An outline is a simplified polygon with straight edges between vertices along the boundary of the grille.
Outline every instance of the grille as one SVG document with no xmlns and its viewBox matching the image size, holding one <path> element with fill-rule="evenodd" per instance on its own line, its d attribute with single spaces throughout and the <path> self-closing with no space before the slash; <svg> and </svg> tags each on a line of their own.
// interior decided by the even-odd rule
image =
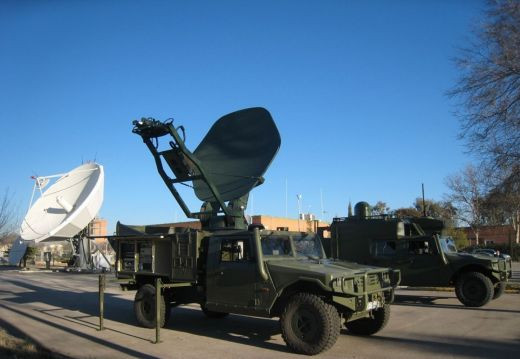
<svg viewBox="0 0 520 359">
<path fill-rule="evenodd" d="M 369 286 L 373 286 L 379 284 L 379 276 L 376 274 L 372 274 L 368 276 L 368 284 Z"/>
</svg>

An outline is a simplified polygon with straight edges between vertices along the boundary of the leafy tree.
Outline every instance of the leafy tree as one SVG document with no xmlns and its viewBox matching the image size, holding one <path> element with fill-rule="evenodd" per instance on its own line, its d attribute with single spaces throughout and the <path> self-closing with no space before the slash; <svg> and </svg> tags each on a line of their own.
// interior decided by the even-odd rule
<svg viewBox="0 0 520 359">
<path fill-rule="evenodd" d="M 448 227 L 446 230 L 446 235 L 447 235 L 453 238 L 455 242 L 458 249 L 463 249 L 469 246 L 469 242 L 466 233 L 462 230 L 452 227 Z"/>
<path fill-rule="evenodd" d="M 453 224 L 456 213 L 456 209 L 450 201 L 436 201 L 432 199 L 425 199 L 423 204 L 422 198 L 416 198 L 416 199 L 412 207 L 405 207 L 394 210 L 392 213 L 398 216 L 403 217 L 422 217 L 426 212 L 426 215 L 435 218 L 444 220 L 448 226 Z"/>
<path fill-rule="evenodd" d="M 385 202 L 379 201 L 375 204 L 376 205 L 371 206 L 371 214 L 374 216 L 378 215 L 382 215 L 388 213 L 390 209 Z"/>
<path fill-rule="evenodd" d="M 414 208 L 422 215 L 426 214 L 426 215 L 434 218 L 443 219 L 447 225 L 452 225 L 457 211 L 456 209 L 450 201 L 437 201 L 430 199 L 425 199 L 423 204 L 422 198 L 416 198 L 414 205 Z"/>
<path fill-rule="evenodd" d="M 422 216 L 422 212 L 418 211 L 415 207 L 405 207 L 407 208 L 402 207 L 404 208 L 399 208 L 393 211 L 392 213 L 397 216 L 400 217 L 420 217 Z"/>
<path fill-rule="evenodd" d="M 460 100 L 461 108 L 459 112 L 461 127 L 460 138 L 465 139 L 470 150 L 481 156 L 482 160 L 494 169 L 513 170 L 520 174 L 520 8 L 520 2 L 513 0 L 490 0 L 485 21 L 475 30 L 476 40 L 463 50 L 456 62 L 461 72 L 457 85 L 448 94 Z"/>
<path fill-rule="evenodd" d="M 35 258 L 39 255 L 40 252 L 38 248 L 36 247 L 34 247 L 28 246 L 24 255 L 22 259 L 23 263 L 23 267 L 25 268 L 28 260 L 32 262 L 34 262 Z"/>
</svg>

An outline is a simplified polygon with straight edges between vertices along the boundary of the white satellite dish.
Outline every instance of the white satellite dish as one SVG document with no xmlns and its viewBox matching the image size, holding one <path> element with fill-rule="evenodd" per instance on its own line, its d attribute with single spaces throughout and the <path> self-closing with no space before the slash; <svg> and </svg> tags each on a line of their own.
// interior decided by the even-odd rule
<svg viewBox="0 0 520 359">
<path fill-rule="evenodd" d="M 23 240 L 30 241 L 37 243 L 44 241 L 57 241 L 69 239 L 73 237 L 83 230 L 98 213 L 103 202 L 104 174 L 103 166 L 95 163 L 86 163 L 63 175 L 46 176 L 36 178 L 35 190 L 37 189 L 41 192 L 41 196 L 29 209 L 21 225 L 20 234 Z M 41 190 L 46 180 L 55 177 L 61 177 L 43 192 Z"/>
</svg>

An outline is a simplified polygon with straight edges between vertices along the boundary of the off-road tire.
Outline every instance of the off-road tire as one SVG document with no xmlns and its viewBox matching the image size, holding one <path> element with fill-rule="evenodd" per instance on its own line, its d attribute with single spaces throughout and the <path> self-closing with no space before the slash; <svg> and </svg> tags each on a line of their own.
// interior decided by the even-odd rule
<svg viewBox="0 0 520 359">
<path fill-rule="evenodd" d="M 492 281 L 485 275 L 479 272 L 468 272 L 461 275 L 457 281 L 455 287 L 456 296 L 463 305 L 470 307 L 480 307 L 488 303 L 492 298 L 494 294 L 494 289 Z"/>
<path fill-rule="evenodd" d="M 213 319 L 220 319 L 228 316 L 229 314 L 230 313 L 222 312 L 212 311 L 205 308 L 206 307 L 202 304 L 200 304 L 202 312 L 206 315 L 206 317 Z"/>
<path fill-rule="evenodd" d="M 371 310 L 370 317 L 358 319 L 351 322 L 347 322 L 345 325 L 348 330 L 352 333 L 358 335 L 366 335 L 364 336 L 372 335 L 378 332 L 384 328 L 388 322 L 390 315 L 390 304 L 386 304 L 382 307 L 377 309 Z"/>
<path fill-rule="evenodd" d="M 282 336 L 288 347 L 296 353 L 310 355 L 315 355 L 327 350 L 335 344 L 340 332 L 340 317 L 335 307 L 323 301 L 319 296 L 308 293 L 300 293 L 292 296 L 287 303 L 280 317 L 280 324 Z"/>
<path fill-rule="evenodd" d="M 150 284 L 145 284 L 139 288 L 135 296 L 134 303 L 134 311 L 138 324 L 146 328 L 155 328 L 156 324 L 155 315 L 155 287 Z M 161 295 L 160 302 L 160 326 L 163 327 L 167 324 L 170 314 L 170 304 L 165 303 L 164 296 Z"/>
<path fill-rule="evenodd" d="M 495 284 L 494 289 L 493 297 L 492 298 L 493 300 L 498 298 L 504 293 L 506 286 L 506 282 L 499 282 Z"/>
</svg>

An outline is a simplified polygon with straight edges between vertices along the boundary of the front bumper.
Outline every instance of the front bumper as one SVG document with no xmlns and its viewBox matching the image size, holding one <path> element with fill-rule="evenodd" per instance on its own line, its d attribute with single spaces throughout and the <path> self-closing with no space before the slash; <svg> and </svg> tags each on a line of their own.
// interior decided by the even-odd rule
<svg viewBox="0 0 520 359">
<path fill-rule="evenodd" d="M 368 272 L 348 278 L 334 278 L 332 285 L 334 290 L 333 299 L 334 302 L 353 311 L 368 311 L 381 306 L 385 303 L 385 293 L 393 291 L 400 282 L 400 270 L 386 270 L 384 271 L 372 273 Z"/>
</svg>

